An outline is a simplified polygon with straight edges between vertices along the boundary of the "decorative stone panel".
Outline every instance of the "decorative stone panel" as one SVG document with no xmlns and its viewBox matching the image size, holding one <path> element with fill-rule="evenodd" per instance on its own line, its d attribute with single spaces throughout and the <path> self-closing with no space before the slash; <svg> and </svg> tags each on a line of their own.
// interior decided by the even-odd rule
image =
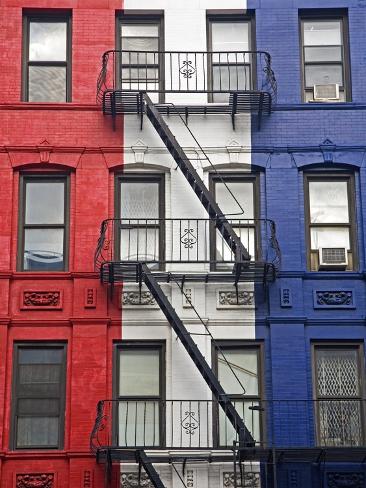
<svg viewBox="0 0 366 488">
<path fill-rule="evenodd" d="M 326 472 L 326 488 L 341 488 L 345 487 L 354 488 L 365 488 L 365 473 L 361 472 Z"/>
<path fill-rule="evenodd" d="M 83 482 L 83 488 L 92 488 L 93 484 L 92 473 L 90 470 L 86 470 L 84 471 Z"/>
<path fill-rule="evenodd" d="M 123 307 L 130 307 L 157 308 L 157 304 L 150 291 L 142 291 L 141 293 L 137 290 L 122 290 L 121 305 Z"/>
<path fill-rule="evenodd" d="M 134 472 L 124 472 L 126 473 L 121 473 L 121 475 L 120 479 L 121 483 L 120 484 L 121 488 L 154 488 L 152 483 L 149 478 L 147 474 L 143 472 L 141 474 L 140 481 L 140 485 L 139 482 L 139 478 L 138 473 Z"/>
<path fill-rule="evenodd" d="M 194 488 L 195 485 L 194 480 L 194 470 L 190 469 L 187 469 L 186 474 L 186 487 L 189 488 Z"/>
<path fill-rule="evenodd" d="M 235 290 L 219 290 L 217 293 L 217 309 L 238 308 L 254 308 L 255 304 L 255 298 L 254 291 L 239 290 L 238 295 L 237 295 Z"/>
<path fill-rule="evenodd" d="M 236 486 L 243 488 L 260 488 L 260 473 L 256 472 L 251 472 L 247 471 L 243 473 L 243 479 L 241 479 L 240 474 L 237 474 Z M 235 480 L 233 472 L 223 472 L 223 486 L 226 488 L 231 488 L 235 486 Z M 243 485 L 242 483 L 243 480 Z"/>
<path fill-rule="evenodd" d="M 182 294 L 182 302 L 183 308 L 192 308 L 192 307 L 194 300 L 194 289 L 192 288 L 187 288 L 185 287 Z"/>
<path fill-rule="evenodd" d="M 353 309 L 356 307 L 355 302 L 354 289 L 327 289 L 325 290 L 314 290 L 313 293 L 314 309 Z"/>
<path fill-rule="evenodd" d="M 54 488 L 54 473 L 42 473 L 40 474 L 17 474 L 16 479 L 16 488 Z"/>
<path fill-rule="evenodd" d="M 97 296 L 97 292 L 96 288 L 85 288 L 85 292 L 84 305 L 85 308 L 96 308 Z"/>
<path fill-rule="evenodd" d="M 46 291 L 38 291 L 23 290 L 21 298 L 21 310 L 61 310 L 63 306 L 63 298 L 62 291 L 58 290 Z"/>
<path fill-rule="evenodd" d="M 280 306 L 283 308 L 288 308 L 292 307 L 292 296 L 291 289 L 287 287 L 282 287 L 280 291 Z"/>
</svg>

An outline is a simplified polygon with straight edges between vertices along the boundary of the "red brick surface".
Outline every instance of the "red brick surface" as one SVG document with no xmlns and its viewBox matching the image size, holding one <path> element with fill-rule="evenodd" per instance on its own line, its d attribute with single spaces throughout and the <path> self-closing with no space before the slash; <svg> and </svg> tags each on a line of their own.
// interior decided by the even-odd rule
<svg viewBox="0 0 366 488">
<path fill-rule="evenodd" d="M 101 221 L 113 214 L 113 174 L 122 166 L 122 128 L 112 131 L 110 120 L 104 118 L 99 107 L 95 104 L 96 82 L 100 67 L 102 52 L 115 46 L 115 16 L 122 3 L 110 0 L 0 0 L 0 211 L 0 460 L 0 488 L 15 488 L 17 474 L 38 473 L 54 473 L 54 488 L 81 488 L 102 487 L 104 483 L 103 467 L 97 465 L 89 447 L 89 436 L 95 420 L 95 408 L 98 400 L 112 396 L 112 342 L 121 338 L 120 309 L 109 300 L 94 271 L 93 257 Z M 67 372 L 64 450 L 60 451 L 14 451 L 10 450 L 11 422 L 11 395 L 14 340 L 67 341 Z M 20 172 L 49 173 L 53 171 L 71 174 L 69 257 L 69 270 L 64 273 L 18 273 L 16 266 L 17 252 L 19 176 Z M 22 22 L 23 8 L 47 11 L 56 8 L 68 9 L 72 16 L 72 104 L 30 104 L 21 102 Z M 58 309 L 40 310 L 22 308 L 22 297 L 25 290 L 37 291 L 62 290 L 62 304 Z M 95 289 L 96 299 L 93 307 L 85 307 L 86 288 Z"/>
</svg>

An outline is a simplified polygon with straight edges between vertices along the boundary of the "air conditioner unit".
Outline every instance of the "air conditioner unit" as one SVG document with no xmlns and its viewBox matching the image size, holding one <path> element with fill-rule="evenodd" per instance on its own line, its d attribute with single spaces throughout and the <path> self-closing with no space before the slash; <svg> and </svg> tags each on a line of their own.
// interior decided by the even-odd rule
<svg viewBox="0 0 366 488">
<path fill-rule="evenodd" d="M 319 248 L 319 269 L 338 269 L 343 270 L 347 268 L 348 262 L 348 257 L 347 248 L 341 247 L 332 248 L 326 247 L 328 248 L 322 247 L 324 248 Z"/>
<path fill-rule="evenodd" d="M 313 95 L 314 101 L 337 101 L 340 99 L 339 96 L 339 85 L 337 84 L 317 84 L 313 86 Z"/>
</svg>

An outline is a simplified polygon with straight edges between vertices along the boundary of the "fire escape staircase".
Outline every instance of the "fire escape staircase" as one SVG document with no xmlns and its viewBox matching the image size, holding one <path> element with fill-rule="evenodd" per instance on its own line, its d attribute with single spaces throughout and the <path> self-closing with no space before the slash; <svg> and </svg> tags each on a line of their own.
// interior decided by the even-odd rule
<svg viewBox="0 0 366 488">
<path fill-rule="evenodd" d="M 121 100 L 125 105 L 122 110 L 123 113 L 139 113 L 141 117 L 141 126 L 144 113 L 150 121 L 171 155 L 175 161 L 212 221 L 235 257 L 235 263 L 232 270 L 233 280 L 237 284 L 242 274 L 246 272 L 250 265 L 251 256 L 243 244 L 195 169 L 189 158 L 177 140 L 162 116 L 158 106 L 154 104 L 146 92 L 142 91 L 136 93 L 126 93 L 127 104 Z M 158 280 L 146 262 L 137 262 L 123 263 L 123 273 L 130 276 L 134 273 L 140 286 L 144 283 L 159 306 L 216 399 L 237 434 L 239 452 L 245 452 L 245 448 L 252 449 L 255 445 L 255 440 L 237 411 L 185 326 L 163 291 Z M 151 458 L 147 455 L 145 450 L 136 448 L 135 453 L 135 459 L 144 469 L 155 488 L 165 488 L 154 466 Z M 112 458 L 111 453 L 106 446 L 101 446 L 96 458 L 104 458 L 106 465 L 106 481 L 110 482 Z M 113 107 L 116 107 L 116 97 L 124 97 L 121 90 L 107 92 L 111 105 L 111 114 L 114 119 Z M 113 263 L 104 263 L 107 267 L 108 276 L 113 276 Z M 237 103 L 239 98 L 231 94 L 231 103 Z M 102 282 L 104 280 L 105 266 L 100 269 Z M 106 100 L 106 92 L 102 100 Z M 112 278 L 109 283 L 114 283 Z"/>
</svg>

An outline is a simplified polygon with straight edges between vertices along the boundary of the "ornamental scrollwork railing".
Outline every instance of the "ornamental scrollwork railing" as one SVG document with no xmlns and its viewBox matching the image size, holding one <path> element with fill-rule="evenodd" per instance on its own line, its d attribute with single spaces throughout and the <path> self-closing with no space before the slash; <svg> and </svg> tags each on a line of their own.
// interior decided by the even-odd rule
<svg viewBox="0 0 366 488">
<path fill-rule="evenodd" d="M 95 453 L 108 447 L 119 449 L 147 448 L 152 449 L 232 449 L 234 441 L 237 441 L 235 430 L 216 400 L 196 400 L 117 399 L 98 402 L 96 421 L 90 437 L 91 450 Z M 315 447 L 328 448 L 366 448 L 366 442 L 364 430 L 364 420 L 366 400 L 355 398 L 332 398 L 313 400 L 262 400 L 258 398 L 248 398 L 244 396 L 233 401 L 237 410 L 254 439 L 256 446 L 263 448 L 311 448 Z"/>
<path fill-rule="evenodd" d="M 271 56 L 266 51 L 230 51 L 224 52 L 196 51 L 144 51 L 110 50 L 104 53 L 102 57 L 102 65 L 97 82 L 97 102 L 101 103 L 105 93 L 117 90 L 135 92 L 143 91 L 165 93 L 211 93 L 211 101 L 215 101 L 215 94 L 219 94 L 235 92 L 265 92 L 269 94 L 273 104 L 276 100 L 277 94 L 277 83 L 271 63 Z"/>
<path fill-rule="evenodd" d="M 104 263 L 123 262 L 145 262 L 161 268 L 164 263 L 194 263 L 203 267 L 209 265 L 223 271 L 230 271 L 236 261 L 236 257 L 223 238 L 216 230 L 215 219 L 188 218 L 180 219 L 168 218 L 164 219 L 107 219 L 102 223 L 95 253 L 95 266 L 98 271 Z M 250 219 L 237 218 L 228 221 L 243 244 L 250 254 L 253 263 L 263 263 L 273 266 L 277 271 L 281 263 L 281 253 L 276 234 L 276 227 L 274 221 L 267 219 Z"/>
</svg>

